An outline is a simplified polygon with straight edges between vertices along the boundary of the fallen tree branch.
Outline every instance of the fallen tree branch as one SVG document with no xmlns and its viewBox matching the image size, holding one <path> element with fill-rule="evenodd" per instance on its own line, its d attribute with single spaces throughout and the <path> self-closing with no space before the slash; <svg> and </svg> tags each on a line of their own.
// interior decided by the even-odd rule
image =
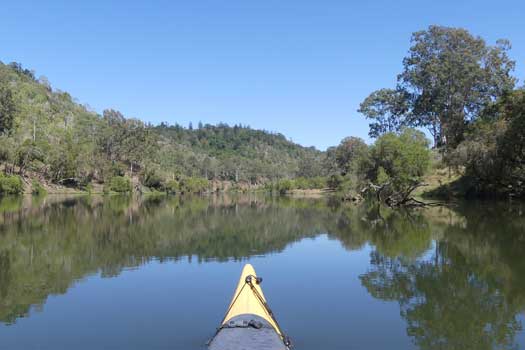
<svg viewBox="0 0 525 350">
<path fill-rule="evenodd" d="M 415 199 L 412 194 L 417 188 L 428 185 L 417 180 L 413 180 L 411 184 L 401 189 L 395 189 L 391 181 L 379 185 L 369 182 L 361 191 L 362 195 L 370 194 L 374 194 L 379 203 L 383 203 L 392 208 L 403 207 L 415 207 L 438 206 L 444 205 L 443 203 L 437 202 L 425 202 Z"/>
</svg>

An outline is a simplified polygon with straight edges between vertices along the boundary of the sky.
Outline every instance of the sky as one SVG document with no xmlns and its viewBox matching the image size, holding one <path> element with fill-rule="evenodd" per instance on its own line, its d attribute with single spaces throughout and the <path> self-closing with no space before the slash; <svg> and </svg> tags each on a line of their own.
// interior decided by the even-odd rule
<svg viewBox="0 0 525 350">
<path fill-rule="evenodd" d="M 424 29 L 433 24 L 465 28 L 492 44 L 499 38 L 509 39 L 513 46 L 510 55 L 517 63 L 515 74 L 522 84 L 525 77 L 525 1 L 399 0 L 360 1 L 344 0 L 261 0 L 114 1 L 102 0 L 78 1 L 63 0 L 33 1 L 4 1 L 0 9 L 0 61 L 6 63 L 16 61 L 48 78 L 54 88 L 68 92 L 80 102 L 101 113 L 106 108 L 119 109 L 126 117 L 135 117 L 152 123 L 169 122 L 187 126 L 191 122 L 240 124 L 283 134 L 295 142 L 323 150 L 339 143 L 345 136 L 360 136 L 369 142 L 367 121 L 356 111 L 361 101 L 375 89 L 395 86 L 396 75 L 401 71 L 403 58 L 409 49 L 411 33 Z"/>
</svg>

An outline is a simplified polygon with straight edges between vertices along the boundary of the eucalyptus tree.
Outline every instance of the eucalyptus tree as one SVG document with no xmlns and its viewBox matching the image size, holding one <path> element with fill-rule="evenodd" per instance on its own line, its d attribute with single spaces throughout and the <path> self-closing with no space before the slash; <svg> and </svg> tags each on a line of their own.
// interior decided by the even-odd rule
<svg viewBox="0 0 525 350">
<path fill-rule="evenodd" d="M 479 116 L 481 110 L 506 92 L 514 88 L 516 80 L 511 74 L 515 66 L 515 62 L 509 58 L 510 43 L 506 40 L 498 40 L 494 46 L 488 45 L 482 38 L 474 36 L 465 29 L 432 25 L 427 29 L 413 33 L 411 40 L 412 45 L 407 56 L 403 60 L 403 71 L 397 76 L 397 86 L 395 90 L 385 89 L 374 92 L 364 100 L 359 109 L 366 117 L 373 120 L 371 124 L 371 136 L 376 137 L 380 134 L 391 131 L 399 131 L 401 126 L 419 127 L 427 129 L 433 137 L 435 146 L 456 147 L 462 140 L 467 126 Z"/>
<path fill-rule="evenodd" d="M 0 84 L 0 134 L 5 133 L 11 131 L 14 125 L 14 120 L 16 111 L 16 107 L 12 92 L 10 88 L 5 84 Z"/>
</svg>

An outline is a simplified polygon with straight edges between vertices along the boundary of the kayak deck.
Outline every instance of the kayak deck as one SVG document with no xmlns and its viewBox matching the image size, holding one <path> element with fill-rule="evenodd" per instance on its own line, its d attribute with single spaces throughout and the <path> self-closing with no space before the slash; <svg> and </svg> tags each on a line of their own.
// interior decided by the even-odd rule
<svg viewBox="0 0 525 350">
<path fill-rule="evenodd" d="M 260 285 L 260 280 L 257 276 L 254 269 L 250 264 L 246 264 L 243 269 L 236 289 L 227 311 L 216 334 L 209 344 L 209 350 L 286 350 L 289 348 L 285 343 L 285 338 L 268 306 Z"/>
<path fill-rule="evenodd" d="M 247 314 L 236 316 L 229 321 L 239 325 L 226 326 L 221 328 L 209 345 L 209 350 L 286 350 L 287 348 L 280 337 L 272 326 L 261 317 L 254 315 Z M 247 324 L 251 322 L 258 322 L 262 324 L 261 328 L 255 328 Z"/>
</svg>

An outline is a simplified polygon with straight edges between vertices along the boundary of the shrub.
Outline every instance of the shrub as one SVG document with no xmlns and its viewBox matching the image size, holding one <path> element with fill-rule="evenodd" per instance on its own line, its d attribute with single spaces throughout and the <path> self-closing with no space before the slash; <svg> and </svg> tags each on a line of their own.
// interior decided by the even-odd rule
<svg viewBox="0 0 525 350">
<path fill-rule="evenodd" d="M 310 188 L 317 189 L 322 189 L 326 187 L 327 186 L 326 179 L 327 178 L 321 177 L 314 177 L 309 179 Z"/>
<path fill-rule="evenodd" d="M 208 188 L 209 186 L 209 182 L 207 179 L 201 178 L 192 177 L 188 177 L 180 180 L 179 185 L 179 191 L 183 193 L 201 193 L 205 192 Z"/>
<path fill-rule="evenodd" d="M 281 194 L 285 194 L 293 189 L 295 189 L 294 188 L 292 180 L 286 179 L 282 180 L 277 184 L 277 191 Z"/>
<path fill-rule="evenodd" d="M 179 184 L 179 182 L 175 180 L 171 180 L 167 182 L 165 186 L 165 191 L 169 194 L 173 194 L 177 193 L 180 189 Z"/>
<path fill-rule="evenodd" d="M 113 191 L 119 193 L 127 193 L 132 191 L 131 181 L 128 177 L 120 176 L 116 176 L 110 179 L 109 191 Z"/>
<path fill-rule="evenodd" d="M 339 174 L 334 174 L 330 176 L 327 181 L 327 186 L 332 189 L 337 189 L 342 184 L 344 180 L 342 176 Z"/>
<path fill-rule="evenodd" d="M 323 177 L 313 177 L 311 178 L 300 177 L 293 179 L 283 179 L 278 181 L 266 183 L 264 187 L 266 191 L 283 194 L 296 189 L 306 190 L 311 189 L 324 189 L 327 185 L 327 179 Z"/>
<path fill-rule="evenodd" d="M 47 192 L 45 188 L 36 180 L 33 180 L 32 183 L 32 194 L 35 195 L 45 195 Z"/>
<path fill-rule="evenodd" d="M 153 169 L 145 169 L 141 175 L 142 184 L 147 187 L 157 190 L 164 190 L 165 185 L 163 179 L 159 173 Z"/>
<path fill-rule="evenodd" d="M 412 129 L 405 129 L 401 134 L 387 133 L 378 138 L 372 147 L 370 152 L 371 168 L 367 171 L 368 179 L 374 182 L 384 183 L 390 180 L 395 190 L 400 190 L 410 185 L 415 181 L 419 180 L 426 172 L 430 164 L 430 153 L 428 140 L 422 132 Z"/>
<path fill-rule="evenodd" d="M 23 191 L 23 184 L 22 180 L 19 176 L 15 175 L 12 175 L 12 176 L 0 174 L 0 195 L 4 195 L 21 194 Z"/>
</svg>

